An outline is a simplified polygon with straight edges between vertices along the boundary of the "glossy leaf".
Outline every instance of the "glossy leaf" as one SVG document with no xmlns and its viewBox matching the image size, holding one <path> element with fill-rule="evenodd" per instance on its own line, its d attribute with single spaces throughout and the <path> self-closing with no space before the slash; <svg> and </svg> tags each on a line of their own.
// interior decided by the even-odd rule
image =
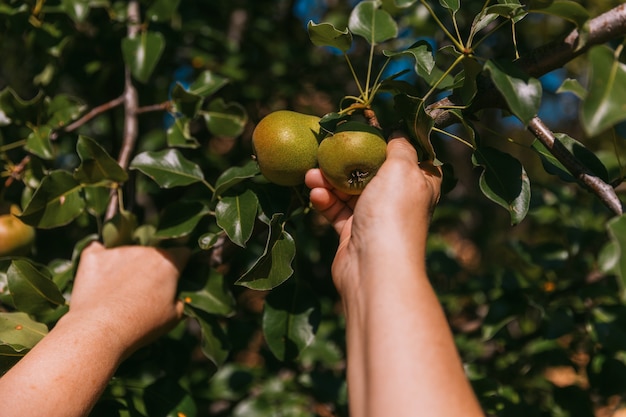
<svg viewBox="0 0 626 417">
<path fill-rule="evenodd" d="M 88 213 L 96 217 L 101 216 L 105 213 L 110 197 L 110 193 L 111 191 L 107 188 L 100 186 L 87 186 L 83 188 L 84 195 L 85 207 Z"/>
<path fill-rule="evenodd" d="M 176 238 L 186 236 L 192 233 L 199 221 L 209 213 L 208 208 L 203 203 L 196 201 L 178 201 L 167 206 L 161 216 L 155 237 L 158 238 Z"/>
<path fill-rule="evenodd" d="M 571 93 L 575 95 L 578 99 L 584 99 L 587 95 L 587 90 L 582 86 L 578 80 L 574 79 L 565 79 L 561 85 L 557 90 L 557 93 Z"/>
<path fill-rule="evenodd" d="M 149 20 L 157 22 L 164 22 L 168 21 L 173 17 L 177 10 L 180 2 L 180 0 L 155 0 L 148 8 L 146 12 L 146 16 Z"/>
<path fill-rule="evenodd" d="M 320 321 L 320 312 L 317 300 L 309 288 L 305 287 L 294 279 L 274 289 L 266 298 L 264 308 L 262 326 L 265 339 L 272 353 L 281 361 L 290 361 L 298 357 L 301 351 L 311 344 L 314 340 L 316 331 Z"/>
<path fill-rule="evenodd" d="M 233 196 L 224 196 L 218 203 L 215 209 L 215 214 L 217 223 L 226 233 L 231 241 L 239 246 L 244 247 L 251 235 L 254 227 L 259 207 L 259 202 L 257 196 L 252 190 L 246 190 L 241 194 Z"/>
<path fill-rule="evenodd" d="M 74 22 L 79 23 L 84 21 L 87 17 L 89 13 L 90 9 L 89 0 L 61 0 L 61 7 Z"/>
<path fill-rule="evenodd" d="M 43 179 L 41 183 L 24 209 L 23 213 L 19 216 L 21 220 L 28 224 L 41 228 L 53 228 L 68 224 L 82 213 L 85 207 L 85 202 L 81 195 L 82 188 L 70 173 L 58 170 L 52 172 Z"/>
<path fill-rule="evenodd" d="M 228 280 L 214 269 L 210 268 L 209 270 L 196 268 L 193 279 L 182 279 L 180 284 L 181 290 L 179 294 L 179 298 L 195 309 L 203 311 L 207 313 L 225 317 L 231 317 L 235 312 L 235 300 L 228 287 Z"/>
<path fill-rule="evenodd" d="M 588 135 L 593 136 L 597 135 L 620 122 L 626 120 L 626 113 L 624 109 L 626 105 L 626 65 L 620 62 L 615 58 L 613 50 L 606 46 L 596 46 L 589 51 L 589 60 L 591 72 L 587 96 L 582 104 L 581 113 L 581 122 Z"/>
<path fill-rule="evenodd" d="M 393 51 L 383 51 L 384 54 L 389 57 L 393 57 L 401 55 L 408 55 L 414 58 L 415 62 L 415 70 L 418 75 L 422 76 L 431 74 L 432 71 L 435 66 L 435 61 L 434 59 L 431 44 L 424 40 L 420 40 L 412 45 L 407 49 L 403 51 L 391 52 Z"/>
<path fill-rule="evenodd" d="M 387 11 L 383 10 L 378 7 L 379 3 L 376 1 L 362 1 L 355 6 L 350 15 L 348 26 L 351 32 L 356 35 L 363 37 L 369 43 L 373 45 L 381 43 L 385 41 L 396 37 L 398 33 L 397 25 L 394 19 Z"/>
<path fill-rule="evenodd" d="M 199 147 L 199 142 L 190 134 L 190 119 L 186 117 L 182 116 L 180 117 L 176 117 L 171 125 L 167 129 L 166 133 L 167 143 L 169 147 L 190 148 L 195 148 Z"/>
<path fill-rule="evenodd" d="M 121 45 L 124 61 L 130 68 L 134 78 L 141 82 L 146 83 L 150 78 L 162 54 L 165 47 L 165 41 L 161 33 L 155 32 L 144 31 L 134 38 L 124 38 Z"/>
<path fill-rule="evenodd" d="M 233 137 L 240 136 L 247 121 L 247 114 L 244 108 L 239 103 L 226 103 L 223 99 L 219 98 L 210 102 L 208 108 L 200 112 L 204 118 L 209 131 L 216 135 Z"/>
<path fill-rule="evenodd" d="M 0 346 L 8 346 L 16 352 L 23 352 L 33 347 L 48 333 L 48 329 L 45 324 L 35 321 L 27 314 L 23 312 L 0 312 Z"/>
<path fill-rule="evenodd" d="M 28 122 L 36 124 L 41 114 L 43 103 L 43 94 L 41 92 L 29 100 L 23 100 L 12 88 L 8 87 L 0 91 L 0 126 L 4 126 L 12 123 L 18 125 L 24 125 Z"/>
<path fill-rule="evenodd" d="M 185 313 L 190 316 L 196 319 L 201 329 L 201 349 L 203 353 L 215 366 L 219 366 L 226 360 L 230 348 L 227 337 L 217 319 L 213 316 L 195 308 L 189 305 L 185 305 Z"/>
<path fill-rule="evenodd" d="M 457 12 L 460 8 L 460 0 L 439 0 L 439 3 L 444 7 L 450 10 L 453 14 Z"/>
<path fill-rule="evenodd" d="M 59 94 L 50 99 L 45 99 L 46 111 L 46 124 L 52 129 L 58 129 L 65 126 L 78 117 L 84 112 L 87 106 L 81 101 L 74 97 L 62 94 Z"/>
<path fill-rule="evenodd" d="M 626 299 L 626 215 L 622 215 L 612 219 L 607 222 L 607 228 L 616 257 L 614 272 L 619 277 L 622 294 L 621 295 L 623 300 Z"/>
<path fill-rule="evenodd" d="M 252 289 L 263 290 L 269 290 L 279 285 L 289 278 L 293 274 L 292 263 L 295 256 L 295 243 L 291 235 L 284 230 L 284 226 L 282 222 L 282 215 L 276 213 L 272 218 L 269 224 L 269 232 L 264 251 L 257 261 L 235 282 L 238 284 Z"/>
<path fill-rule="evenodd" d="M 519 161 L 508 154 L 493 148 L 484 147 L 476 150 L 473 155 L 472 159 L 475 166 L 481 166 L 485 169 L 481 174 L 479 181 L 480 189 L 486 197 L 508 210 L 511 217 L 511 224 L 518 224 L 524 219 L 528 211 L 530 202 L 530 182 L 525 170 Z"/>
<path fill-rule="evenodd" d="M 589 150 L 581 143 L 567 135 L 562 133 L 555 133 L 555 138 L 579 161 L 594 174 L 606 182 L 610 181 L 607 169 L 602 162 L 593 152 Z M 532 145 L 533 149 L 538 152 L 542 160 L 543 167 L 548 173 L 559 176 L 563 181 L 574 182 L 576 181 L 569 172 L 552 154 L 541 142 L 535 140 Z"/>
<path fill-rule="evenodd" d="M 31 263 L 25 260 L 14 260 L 9 268 L 7 272 L 8 287 L 16 308 L 20 311 L 35 315 L 45 313 L 58 306 L 65 304 L 65 300 L 59 289 L 53 281 L 47 271 L 37 268 Z"/>
<path fill-rule="evenodd" d="M 79 136 L 76 147 L 81 163 L 74 173 L 76 180 L 82 183 L 89 184 L 93 184 L 102 181 L 109 181 L 121 183 L 128 179 L 128 174 L 119 165 L 98 143 L 91 139 L 83 136 Z"/>
<path fill-rule="evenodd" d="M 534 117 L 537 115 L 541 102 L 542 90 L 540 81 L 525 74 L 519 71 L 515 65 L 506 61 L 489 60 L 485 65 L 485 69 L 489 74 L 496 87 L 503 96 L 511 112 L 525 125 Z"/>
<path fill-rule="evenodd" d="M 335 26 L 329 23 L 323 23 L 317 24 L 311 21 L 310 20 L 307 26 L 309 37 L 312 43 L 317 46 L 327 46 L 336 48 L 345 53 L 349 50 L 352 45 L 352 35 L 348 29 L 341 31 L 335 28 Z"/>
<path fill-rule="evenodd" d="M 26 139 L 25 149 L 37 156 L 45 160 L 52 160 L 55 156 L 55 151 L 50 140 L 50 135 L 52 131 L 49 126 L 44 125 L 42 126 L 32 126 L 32 130 Z"/>
<path fill-rule="evenodd" d="M 151 178 L 162 188 L 170 188 L 188 185 L 198 182 L 204 181 L 204 176 L 202 171 L 198 165 L 188 160 L 177 149 L 166 149 L 161 151 L 147 151 L 136 155 L 130 164 L 130 168 L 138 170 Z"/>
<path fill-rule="evenodd" d="M 214 196 L 216 197 L 222 195 L 225 191 L 245 180 L 254 177 L 260 173 L 257 162 L 255 161 L 251 160 L 242 166 L 233 166 L 224 171 L 217 179 L 215 185 L 215 191 Z"/>
<path fill-rule="evenodd" d="M 189 87 L 187 92 L 202 97 L 207 97 L 215 93 L 230 81 L 226 78 L 218 75 L 208 70 L 200 73 Z"/>
<path fill-rule="evenodd" d="M 181 84 L 177 82 L 171 92 L 171 96 L 173 103 L 173 108 L 174 112 L 179 113 L 189 119 L 193 118 L 201 108 L 203 97 L 197 94 L 192 93 L 187 90 Z"/>
</svg>

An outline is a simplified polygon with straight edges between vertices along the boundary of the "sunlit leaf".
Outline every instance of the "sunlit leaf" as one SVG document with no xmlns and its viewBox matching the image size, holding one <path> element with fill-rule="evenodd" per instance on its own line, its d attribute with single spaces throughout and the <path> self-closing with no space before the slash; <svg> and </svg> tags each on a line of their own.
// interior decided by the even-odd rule
<svg viewBox="0 0 626 417">
<path fill-rule="evenodd" d="M 127 210 L 119 210 L 112 218 L 105 222 L 102 229 L 102 235 L 103 243 L 106 248 L 110 248 L 132 244 L 134 240 L 134 232 L 137 226 L 137 219 L 134 213 Z"/>
<path fill-rule="evenodd" d="M 162 33 L 154 32 L 144 31 L 134 38 L 124 38 L 121 43 L 124 62 L 130 67 L 133 77 L 139 81 L 144 83 L 149 80 L 162 54 L 165 47 L 165 41 Z"/>
<path fill-rule="evenodd" d="M 434 161 L 436 158 L 435 151 L 430 140 L 430 134 L 434 125 L 434 121 L 425 112 L 423 100 L 414 97 L 410 97 L 399 93 L 395 98 L 394 106 L 400 115 L 402 115 L 406 125 L 406 129 L 411 133 L 411 137 L 417 138 L 417 143 L 414 143 L 417 149 L 420 160 L 427 160 Z"/>
<path fill-rule="evenodd" d="M 417 74 L 421 76 L 424 74 L 430 74 L 435 66 L 435 61 L 430 43 L 424 40 L 420 40 L 412 45 L 406 50 L 394 52 L 390 51 L 383 51 L 384 55 L 391 57 L 402 55 L 408 55 L 414 58 L 415 62 L 415 69 Z"/>
<path fill-rule="evenodd" d="M 349 50 L 352 44 L 352 35 L 347 28 L 343 31 L 336 29 L 331 23 L 323 23 L 317 24 L 311 21 L 310 20 L 307 26 L 309 37 L 312 43 L 317 46 L 327 46 L 336 48 L 345 53 Z"/>
<path fill-rule="evenodd" d="M 218 178 L 215 184 L 215 191 L 214 195 L 215 197 L 219 196 L 232 187 L 249 178 L 251 178 L 259 174 L 258 164 L 255 161 L 251 160 L 242 166 L 233 166 L 224 171 Z"/>
<path fill-rule="evenodd" d="M 72 20 L 78 23 L 83 22 L 87 17 L 89 13 L 90 9 L 90 0 L 62 0 L 61 3 L 63 9 Z"/>
<path fill-rule="evenodd" d="M 525 170 L 519 161 L 508 154 L 494 148 L 485 147 L 476 149 L 472 158 L 474 165 L 481 166 L 485 169 L 481 174 L 479 181 L 480 188 L 485 196 L 509 211 L 512 225 L 520 223 L 525 217 L 528 211 L 530 203 L 530 182 Z"/>
<path fill-rule="evenodd" d="M 259 208 L 259 202 L 257 196 L 253 191 L 248 189 L 242 193 L 234 196 L 224 196 L 218 203 L 215 209 L 215 214 L 217 223 L 226 233 L 231 241 L 239 246 L 244 247 L 252 233 Z"/>
<path fill-rule="evenodd" d="M 269 233 L 264 251 L 257 261 L 235 283 L 252 289 L 263 290 L 269 290 L 279 285 L 289 278 L 293 273 L 292 262 L 295 256 L 295 243 L 291 235 L 284 230 L 284 226 L 282 222 L 282 215 L 276 213 L 272 218 L 269 224 Z"/>
<path fill-rule="evenodd" d="M 198 182 L 204 181 L 204 176 L 202 171 L 198 165 L 188 160 L 177 149 L 166 149 L 161 151 L 147 151 L 136 155 L 130 164 L 130 168 L 138 170 L 151 178 L 162 188 L 169 188 L 188 185 Z"/>
<path fill-rule="evenodd" d="M 377 1 L 368 1 L 362 1 L 355 6 L 350 15 L 348 26 L 351 32 L 366 39 L 368 43 L 374 45 L 396 37 L 398 33 L 397 25 L 394 19 L 387 11 L 380 9 Z"/>
<path fill-rule="evenodd" d="M 262 327 L 265 339 L 272 353 L 281 361 L 289 361 L 298 357 L 301 351 L 313 342 L 320 319 L 320 313 L 317 301 L 311 290 L 295 280 L 291 280 L 276 288 L 265 299 Z"/>
<path fill-rule="evenodd" d="M 27 137 L 25 147 L 28 151 L 46 160 L 52 160 L 55 156 L 55 151 L 50 140 L 51 128 L 46 125 L 40 126 L 31 126 L 32 131 Z"/>
<path fill-rule="evenodd" d="M 29 315 L 24 312 L 0 312 L 0 346 L 8 346 L 17 352 L 23 352 L 33 347 L 48 333 L 48 329 L 46 325 L 42 323 L 33 320 Z"/>
<path fill-rule="evenodd" d="M 234 137 L 240 135 L 247 121 L 247 114 L 244 108 L 238 103 L 226 103 L 223 99 L 219 98 L 210 102 L 208 108 L 200 112 L 204 118 L 208 129 L 215 135 Z"/>
<path fill-rule="evenodd" d="M 590 77 L 588 93 L 582 104 L 581 121 L 584 128 L 588 135 L 594 136 L 599 134 L 618 123 L 626 120 L 626 64 L 621 63 L 615 58 L 613 50 L 606 46 L 596 46 L 589 51 Z"/>
<path fill-rule="evenodd" d="M 578 80 L 569 78 L 564 80 L 560 87 L 555 91 L 558 93 L 571 93 L 580 99 L 584 99 L 587 94 L 587 90 L 582 86 Z"/>
<path fill-rule="evenodd" d="M 14 260 L 7 271 L 8 285 L 14 303 L 17 309 L 26 313 L 37 315 L 48 311 L 58 306 L 65 304 L 65 299 L 47 271 L 38 268 L 28 261 L 24 260 Z"/>
<path fill-rule="evenodd" d="M 85 207 L 85 202 L 81 195 L 82 188 L 80 185 L 69 172 L 58 170 L 52 172 L 43 179 L 41 183 L 24 209 L 23 213 L 19 216 L 21 220 L 28 224 L 41 228 L 49 228 L 58 227 L 67 224 L 79 216 L 83 211 Z"/>
<path fill-rule="evenodd" d="M 213 72 L 207 70 L 200 73 L 194 81 L 188 88 L 188 92 L 202 97 L 206 97 L 216 92 L 224 86 L 230 81 L 226 78 L 213 73 Z"/>
<path fill-rule="evenodd" d="M 509 61 L 497 60 L 489 60 L 485 65 L 485 70 L 488 71 L 493 82 L 504 98 L 511 112 L 525 125 L 537 114 L 541 103 L 542 91 L 540 80 L 528 76 L 522 72 L 513 64 Z"/>
<path fill-rule="evenodd" d="M 79 136 L 76 147 L 81 163 L 74 173 L 74 177 L 81 183 L 92 184 L 102 181 L 125 182 L 128 178 L 127 173 L 119 165 L 98 143 L 91 139 L 83 136 Z"/>
<path fill-rule="evenodd" d="M 187 117 L 187 118 L 192 119 L 201 108 L 203 97 L 199 95 L 192 93 L 185 89 L 181 83 L 177 82 L 171 91 L 171 98 L 173 102 L 173 111 Z"/>
</svg>

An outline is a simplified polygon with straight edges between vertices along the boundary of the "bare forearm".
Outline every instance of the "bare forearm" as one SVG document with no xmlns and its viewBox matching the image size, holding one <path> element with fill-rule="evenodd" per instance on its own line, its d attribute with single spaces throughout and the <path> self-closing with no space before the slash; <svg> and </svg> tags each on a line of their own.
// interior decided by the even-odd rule
<svg viewBox="0 0 626 417">
<path fill-rule="evenodd" d="M 61 319 L 57 326 L 17 364 L 0 379 L 0 402 L 3 406 L 2 415 L 7 417 L 22 416 L 70 417 L 87 415 L 100 396 L 118 365 L 123 355 L 121 347 L 115 344 L 115 339 L 103 329 L 87 322 L 75 320 L 69 315 Z"/>
<path fill-rule="evenodd" d="M 363 263 L 367 265 L 361 273 L 361 288 L 343 296 L 347 316 L 348 378 L 351 412 L 354 417 L 403 416 L 413 416 L 421 410 L 428 410 L 429 414 L 440 416 L 478 416 L 482 414 L 469 383 L 466 378 L 445 317 L 433 290 L 428 281 L 422 262 L 394 261 L 394 253 L 380 254 Z"/>
</svg>

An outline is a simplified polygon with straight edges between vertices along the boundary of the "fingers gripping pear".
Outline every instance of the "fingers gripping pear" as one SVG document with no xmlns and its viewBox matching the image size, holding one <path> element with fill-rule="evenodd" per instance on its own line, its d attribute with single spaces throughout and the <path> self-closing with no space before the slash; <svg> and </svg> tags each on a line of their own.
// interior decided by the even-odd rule
<svg viewBox="0 0 626 417">
<path fill-rule="evenodd" d="M 351 195 L 357 195 L 361 193 L 367 184 L 373 177 L 386 158 L 386 143 L 382 136 L 368 131 L 341 131 L 324 139 L 320 144 L 317 155 L 319 167 L 327 180 L 337 189 Z"/>
<path fill-rule="evenodd" d="M 306 171 L 317 166 L 317 151 L 319 143 L 320 132 L 319 117 L 286 110 L 280 110 L 269 114 L 260 121 L 255 128 L 252 135 L 253 146 L 260 171 L 268 180 L 279 185 L 290 186 L 303 184 Z"/>
</svg>

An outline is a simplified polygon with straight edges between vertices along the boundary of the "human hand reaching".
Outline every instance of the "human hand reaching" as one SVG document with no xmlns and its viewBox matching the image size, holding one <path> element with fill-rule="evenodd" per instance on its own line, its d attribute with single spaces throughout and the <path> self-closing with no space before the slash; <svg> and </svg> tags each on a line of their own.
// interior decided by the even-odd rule
<svg viewBox="0 0 626 417">
<path fill-rule="evenodd" d="M 415 254 L 425 251 L 425 241 L 432 210 L 440 198 L 441 171 L 428 162 L 419 163 L 416 151 L 406 138 L 397 134 L 387 144 L 387 159 L 360 196 L 348 195 L 333 188 L 325 179 L 319 169 L 309 170 L 305 179 L 307 186 L 311 188 L 310 199 L 313 205 L 333 226 L 339 235 L 339 245 L 333 267 L 333 277 L 338 290 L 342 292 L 348 280 L 359 276 L 358 269 L 360 263 L 355 255 L 367 250 L 371 253 L 382 250 L 381 245 L 397 247 L 399 254 L 404 254 L 407 250 Z"/>
</svg>

